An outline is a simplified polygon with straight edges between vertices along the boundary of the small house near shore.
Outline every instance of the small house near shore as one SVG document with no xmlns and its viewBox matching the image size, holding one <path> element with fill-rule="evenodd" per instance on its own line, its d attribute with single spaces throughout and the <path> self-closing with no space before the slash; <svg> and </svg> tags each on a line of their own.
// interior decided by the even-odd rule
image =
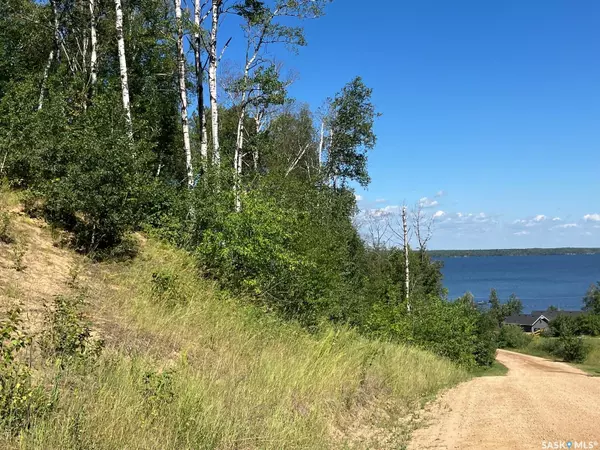
<svg viewBox="0 0 600 450">
<path fill-rule="evenodd" d="M 534 333 L 538 331 L 542 331 L 548 328 L 550 321 L 554 320 L 556 317 L 564 315 L 572 317 L 576 317 L 586 313 L 583 311 L 572 311 L 550 310 L 545 311 L 533 311 L 529 314 L 517 314 L 506 317 L 503 324 L 508 325 L 518 325 L 526 332 Z"/>
</svg>

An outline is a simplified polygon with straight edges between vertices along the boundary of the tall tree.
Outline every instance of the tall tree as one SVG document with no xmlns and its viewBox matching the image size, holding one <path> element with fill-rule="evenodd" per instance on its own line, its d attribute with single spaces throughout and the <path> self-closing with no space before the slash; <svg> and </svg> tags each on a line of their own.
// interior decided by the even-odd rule
<svg viewBox="0 0 600 450">
<path fill-rule="evenodd" d="M 329 112 L 326 121 L 326 127 L 329 131 L 329 135 L 326 139 L 327 160 L 324 164 L 324 175 L 334 188 L 343 187 L 350 180 L 358 182 L 361 186 L 366 186 L 370 180 L 367 169 L 367 151 L 375 147 L 376 139 L 373 129 L 374 120 L 377 114 L 371 100 L 372 90 L 365 85 L 360 77 L 357 77 L 343 88 L 330 102 Z"/>
<path fill-rule="evenodd" d="M 97 60 L 97 38 L 96 21 L 95 0 L 89 0 L 90 26 L 90 39 L 91 43 L 90 56 L 90 81 L 92 92 L 92 96 L 94 91 L 97 80 L 98 69 Z"/>
<path fill-rule="evenodd" d="M 241 97 L 238 107 L 239 111 L 238 125 L 234 161 L 234 170 L 236 178 L 234 185 L 234 193 L 236 200 L 236 209 L 239 209 L 239 188 L 240 178 L 243 170 L 244 126 L 247 110 L 250 105 L 282 104 L 285 96 L 285 84 L 279 80 L 279 75 L 272 61 L 264 57 L 263 50 L 269 44 L 283 43 L 292 49 L 305 45 L 303 30 L 299 27 L 286 25 L 278 19 L 285 18 L 287 22 L 291 17 L 299 19 L 316 18 L 323 14 L 324 6 L 329 0 L 301 0 L 297 1 L 277 0 L 271 8 L 265 1 L 256 0 L 246 0 L 235 7 L 237 13 L 243 20 L 242 28 L 246 39 L 245 61 L 241 78 L 235 86 Z M 258 168 L 258 147 L 253 154 L 254 167 Z"/>
<path fill-rule="evenodd" d="M 185 156 L 188 187 L 193 189 L 194 183 L 194 179 L 189 132 L 187 101 L 186 72 L 186 61 L 183 43 L 183 24 L 182 17 L 181 0 L 175 0 L 175 9 L 177 33 L 177 56 L 179 81 L 180 109 L 184 151 Z"/>
<path fill-rule="evenodd" d="M 130 104 L 129 87 L 127 66 L 123 28 L 123 13 L 121 0 L 115 0 L 116 18 L 115 22 L 117 35 L 118 52 L 121 86 L 123 107 L 125 111 L 125 115 L 128 127 L 130 140 L 133 140 L 133 132 L 131 108 Z"/>
<path fill-rule="evenodd" d="M 194 51 L 195 69 L 197 93 L 197 108 L 199 120 L 201 147 L 201 152 L 202 164 L 206 164 L 208 159 L 208 144 L 206 124 L 206 118 L 204 104 L 204 78 L 205 66 L 201 59 L 202 39 L 202 23 L 206 17 L 202 11 L 202 6 L 199 0 L 194 0 L 194 23 L 195 27 L 194 32 Z"/>
<path fill-rule="evenodd" d="M 218 168 L 220 164 L 219 125 L 218 97 L 217 74 L 217 70 L 219 61 L 218 54 L 218 38 L 219 20 L 222 10 L 223 0 L 211 0 L 211 26 L 208 47 L 209 67 L 208 76 L 211 111 L 211 127 L 213 160 L 213 164 Z"/>
</svg>

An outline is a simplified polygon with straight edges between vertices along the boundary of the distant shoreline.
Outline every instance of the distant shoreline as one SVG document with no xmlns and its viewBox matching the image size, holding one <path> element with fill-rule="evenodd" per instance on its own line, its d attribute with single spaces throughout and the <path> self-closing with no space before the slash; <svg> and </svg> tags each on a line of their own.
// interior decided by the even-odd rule
<svg viewBox="0 0 600 450">
<path fill-rule="evenodd" d="M 431 257 L 467 257 L 490 256 L 540 256 L 563 255 L 587 255 L 600 254 L 600 248 L 527 248 L 525 249 L 492 249 L 470 250 L 430 250 L 428 252 Z"/>
</svg>

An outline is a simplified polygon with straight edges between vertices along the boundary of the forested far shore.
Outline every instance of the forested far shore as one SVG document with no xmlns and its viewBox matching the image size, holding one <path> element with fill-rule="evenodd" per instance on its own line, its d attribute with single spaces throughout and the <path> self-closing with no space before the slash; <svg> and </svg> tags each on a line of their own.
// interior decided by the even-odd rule
<svg viewBox="0 0 600 450">
<path fill-rule="evenodd" d="M 434 258 L 443 257 L 463 257 L 486 256 L 538 256 L 561 255 L 583 255 L 600 254 L 600 248 L 590 248 L 568 247 L 562 248 L 534 248 L 512 249 L 485 249 L 463 250 L 429 250 L 429 256 Z"/>
</svg>

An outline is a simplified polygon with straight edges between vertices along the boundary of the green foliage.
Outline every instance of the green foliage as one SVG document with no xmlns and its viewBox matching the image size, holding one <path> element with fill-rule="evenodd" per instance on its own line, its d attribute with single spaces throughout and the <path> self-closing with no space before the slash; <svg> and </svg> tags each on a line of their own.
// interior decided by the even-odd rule
<svg viewBox="0 0 600 450">
<path fill-rule="evenodd" d="M 505 348 L 520 349 L 526 347 L 530 343 L 532 339 L 531 335 L 524 332 L 520 326 L 516 325 L 503 325 L 500 329 L 498 337 L 498 346 L 501 348 Z"/>
<path fill-rule="evenodd" d="M 60 360 L 61 365 L 72 362 L 94 362 L 100 354 L 104 344 L 102 340 L 96 338 L 92 335 L 91 324 L 85 317 L 82 311 L 85 301 L 82 295 L 76 296 L 56 296 L 52 306 L 48 308 L 45 319 L 46 327 L 40 337 L 40 347 L 45 356 Z"/>
<path fill-rule="evenodd" d="M 477 322 L 477 329 L 474 354 L 477 365 L 481 366 L 490 367 L 494 364 L 495 360 L 496 349 L 498 348 L 498 333 L 496 329 L 496 324 L 494 318 L 489 313 L 485 313 L 480 312 Z"/>
<path fill-rule="evenodd" d="M 578 322 L 576 318 L 571 316 L 565 315 L 559 315 L 549 323 L 549 327 L 551 331 L 553 336 L 559 337 L 562 336 L 568 336 L 573 335 L 578 333 Z"/>
<path fill-rule="evenodd" d="M 7 244 L 10 244 L 14 242 L 14 238 L 12 230 L 11 218 L 10 213 L 4 211 L 0 211 L 0 242 L 3 242 Z"/>
<path fill-rule="evenodd" d="M 164 407 L 173 401 L 175 394 L 173 384 L 173 371 L 167 370 L 160 372 L 150 370 L 144 373 L 142 379 L 142 395 L 151 420 L 159 418 Z"/>
<path fill-rule="evenodd" d="M 584 297 L 583 302 L 585 311 L 589 311 L 593 314 L 600 315 L 600 282 L 595 283 L 590 286 Z"/>
<path fill-rule="evenodd" d="M 373 129 L 374 119 L 377 115 L 375 108 L 371 101 L 372 90 L 365 85 L 359 76 L 349 83 L 330 102 L 330 118 L 327 124 L 331 131 L 330 142 L 328 148 L 328 157 L 325 169 L 328 179 L 333 181 L 334 186 L 346 186 L 347 181 L 356 181 L 362 186 L 366 186 L 370 180 L 367 170 L 367 151 L 375 147 L 376 139 Z"/>
<path fill-rule="evenodd" d="M 20 311 L 14 310 L 8 313 L 5 319 L 0 320 L 0 427 L 10 433 L 16 433 L 28 425 L 34 417 L 40 415 L 50 407 L 42 388 L 34 385 L 30 369 L 23 361 L 22 354 L 27 350 L 31 351 L 31 337 L 24 333 L 21 327 Z"/>
<path fill-rule="evenodd" d="M 591 336 L 600 336 L 600 314 L 586 314 L 577 317 L 577 334 L 581 334 Z"/>
<path fill-rule="evenodd" d="M 600 335 L 600 315 L 596 314 L 583 314 L 575 316 L 563 315 L 559 314 L 555 319 L 550 322 L 550 335 L 559 337 L 565 335 L 583 335 L 596 336 Z"/>
<path fill-rule="evenodd" d="M 153 298 L 158 302 L 170 307 L 171 307 L 185 303 L 185 297 L 181 292 L 178 285 L 178 275 L 175 273 L 164 271 L 157 271 L 152 274 L 152 281 L 151 285 Z"/>
<path fill-rule="evenodd" d="M 491 289 L 489 300 L 490 307 L 489 311 L 492 317 L 495 319 L 498 326 L 501 326 L 505 318 L 511 315 L 520 314 L 523 308 L 522 302 L 517 298 L 515 294 L 511 294 L 511 295 L 506 303 L 501 303 L 498 297 L 495 289 Z"/>
<path fill-rule="evenodd" d="M 28 249 L 28 244 L 22 239 L 18 239 L 11 248 L 11 256 L 13 263 L 13 267 L 16 271 L 20 272 L 24 271 L 27 267 L 25 263 L 24 258 L 26 254 Z"/>
<path fill-rule="evenodd" d="M 586 359 L 591 350 L 591 348 L 586 344 L 581 336 L 576 337 L 576 336 L 563 335 L 558 340 L 558 344 L 554 354 L 559 357 L 568 362 L 572 362 L 583 363 Z"/>
<path fill-rule="evenodd" d="M 460 299 L 454 302 L 445 301 L 436 297 L 431 297 L 422 302 L 414 303 L 411 314 L 407 315 L 407 319 L 412 322 L 414 341 L 438 354 L 449 358 L 466 366 L 472 366 L 476 364 L 476 355 L 482 350 L 477 347 L 478 323 L 480 314 L 473 305 Z M 483 354 L 481 359 L 485 361 Z"/>
</svg>

